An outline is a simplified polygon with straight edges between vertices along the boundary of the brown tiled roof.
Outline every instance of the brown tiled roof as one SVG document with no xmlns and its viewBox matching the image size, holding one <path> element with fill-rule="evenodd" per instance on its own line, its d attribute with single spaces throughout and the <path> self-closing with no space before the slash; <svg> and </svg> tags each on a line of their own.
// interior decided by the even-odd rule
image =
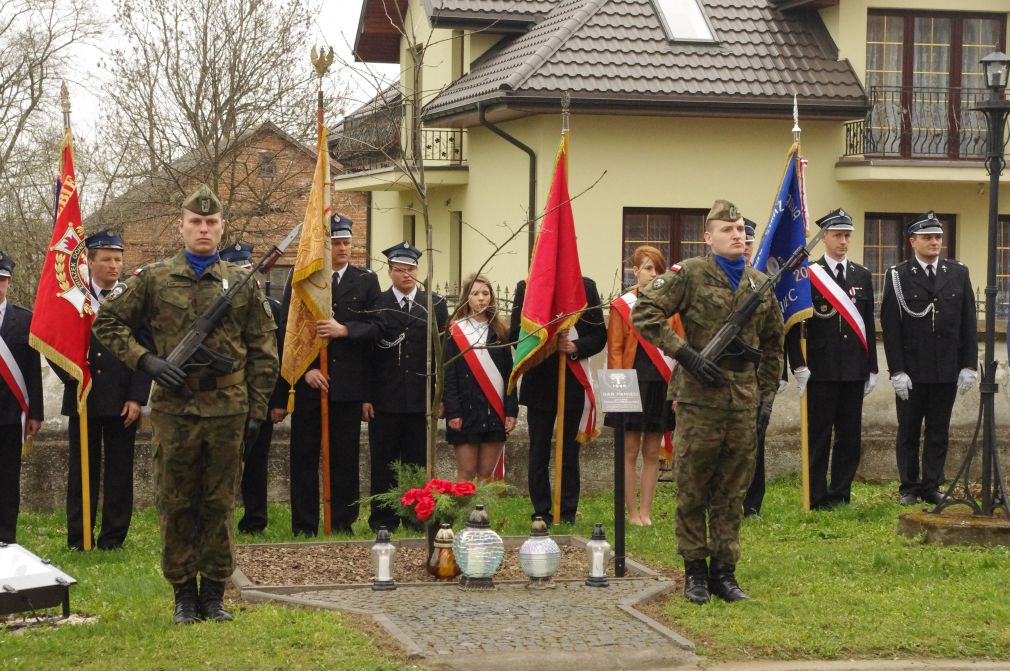
<svg viewBox="0 0 1010 671">
<path fill-rule="evenodd" d="M 538 20 L 549 13 L 555 4 L 557 0 L 423 0 L 427 17 L 446 16 L 463 16 L 470 15 L 495 16 L 503 19 L 520 20 Z"/>
<path fill-rule="evenodd" d="M 534 108 L 538 103 L 555 107 L 562 91 L 571 93 L 574 109 L 597 107 L 608 110 L 653 108 L 656 112 L 690 109 L 771 111 L 790 107 L 794 92 L 799 98 L 801 110 L 824 115 L 853 116 L 865 111 L 865 92 L 848 62 L 837 60 L 837 51 L 818 16 L 807 12 L 784 14 L 768 0 L 702 0 L 715 33 L 717 44 L 670 43 L 651 0 L 556 0 L 552 11 L 532 29 L 478 60 L 468 72 L 426 106 L 425 115 L 431 120 L 473 112 L 478 102 Z M 471 0 L 475 5 L 496 0 Z"/>
</svg>

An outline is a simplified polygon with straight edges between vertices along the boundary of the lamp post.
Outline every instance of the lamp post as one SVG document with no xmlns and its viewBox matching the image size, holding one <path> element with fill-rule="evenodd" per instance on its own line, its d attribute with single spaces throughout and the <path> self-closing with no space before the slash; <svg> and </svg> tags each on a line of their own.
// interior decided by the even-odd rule
<svg viewBox="0 0 1010 671">
<path fill-rule="evenodd" d="M 937 512 L 951 503 L 969 503 L 976 515 L 992 516 L 995 507 L 1001 506 L 1010 518 L 1010 504 L 1000 466 L 995 433 L 995 395 L 998 389 L 995 379 L 995 328 L 997 289 L 996 281 L 998 256 L 997 250 L 1000 177 L 1005 166 L 1004 139 L 1007 117 L 1010 112 L 1010 103 L 1005 97 L 1010 71 L 1010 56 L 995 51 L 981 59 L 985 84 L 990 93 L 989 98 L 974 108 L 985 115 L 988 137 L 986 168 L 990 178 L 989 196 L 988 248 L 985 317 L 985 349 L 980 390 L 981 394 L 983 431 L 981 504 L 976 503 L 969 489 L 969 473 L 975 446 L 971 447 L 948 493 L 952 493 L 954 486 L 962 477 L 965 491 L 964 500 L 956 501 L 949 498 L 937 507 Z"/>
</svg>

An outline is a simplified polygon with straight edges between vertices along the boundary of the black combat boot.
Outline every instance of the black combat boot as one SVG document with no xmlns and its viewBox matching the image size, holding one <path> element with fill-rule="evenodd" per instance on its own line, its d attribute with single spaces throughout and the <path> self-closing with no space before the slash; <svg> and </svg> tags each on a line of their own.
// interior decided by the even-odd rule
<svg viewBox="0 0 1010 671">
<path fill-rule="evenodd" d="M 225 586 L 224 581 L 217 581 L 201 576 L 199 600 L 200 604 L 200 613 L 203 619 L 220 622 L 233 621 L 233 616 L 223 607 L 223 597 Z"/>
<path fill-rule="evenodd" d="M 192 578 L 181 584 L 173 584 L 175 599 L 175 605 L 174 624 L 194 624 L 199 618 L 197 603 L 198 599 L 197 581 L 196 578 Z"/>
<path fill-rule="evenodd" d="M 712 594 L 728 602 L 742 601 L 751 599 L 740 587 L 734 575 L 735 565 L 723 563 L 713 558 L 711 564 L 711 568 L 708 581 L 708 587 Z"/>
<path fill-rule="evenodd" d="M 685 560 L 685 577 L 684 596 L 693 603 L 700 605 L 706 604 L 710 598 L 708 583 L 708 567 L 705 560 Z"/>
</svg>

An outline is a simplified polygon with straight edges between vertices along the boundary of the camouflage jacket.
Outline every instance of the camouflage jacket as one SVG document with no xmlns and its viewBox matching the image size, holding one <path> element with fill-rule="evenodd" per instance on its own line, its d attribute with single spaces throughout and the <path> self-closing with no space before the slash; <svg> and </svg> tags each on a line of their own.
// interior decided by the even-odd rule
<svg viewBox="0 0 1010 671">
<path fill-rule="evenodd" d="M 157 355 L 165 358 L 185 335 L 198 317 L 229 286 L 235 286 L 248 271 L 228 262 L 217 262 L 206 269 L 198 281 L 181 250 L 169 259 L 148 266 L 115 289 L 103 304 L 93 327 L 95 337 L 132 369 L 136 369 L 140 358 L 150 351 L 133 337 L 132 328 L 145 319 L 149 321 Z M 218 327 L 204 342 L 207 347 L 235 360 L 235 370 L 245 372 L 244 382 L 214 390 L 196 391 L 188 399 L 179 393 L 155 384 L 151 399 L 151 408 L 172 415 L 191 415 L 210 417 L 244 414 L 260 419 L 266 419 L 268 400 L 278 373 L 278 356 L 274 332 L 276 327 L 269 304 L 255 282 L 249 282 L 234 298 L 231 309 Z"/>
<path fill-rule="evenodd" d="M 641 290 L 632 314 L 633 324 L 643 337 L 673 356 L 685 343 L 669 326 L 667 319 L 672 315 L 680 314 L 685 331 L 686 344 L 700 352 L 721 327 L 733 308 L 741 303 L 765 276 L 748 266 L 735 293 L 725 274 L 711 254 L 682 261 Z M 756 407 L 760 402 L 771 402 L 774 398 L 783 366 L 783 318 L 778 304 L 773 295 L 761 304 L 741 333 L 741 339 L 749 345 L 762 350 L 761 362 L 756 369 L 752 366 L 740 372 L 721 369 L 728 384 L 718 388 L 705 387 L 690 374 L 679 370 L 673 381 L 673 396 L 679 402 L 725 409 Z"/>
</svg>

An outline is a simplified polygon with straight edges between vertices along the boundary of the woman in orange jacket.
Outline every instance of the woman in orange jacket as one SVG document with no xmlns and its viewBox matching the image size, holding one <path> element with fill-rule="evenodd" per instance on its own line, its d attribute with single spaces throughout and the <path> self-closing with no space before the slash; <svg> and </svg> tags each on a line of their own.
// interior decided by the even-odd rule
<svg viewBox="0 0 1010 671">
<path fill-rule="evenodd" d="M 637 285 L 612 303 L 608 328 L 608 369 L 636 369 L 643 408 L 643 413 L 625 413 L 625 498 L 630 524 L 638 526 L 651 526 L 651 513 L 659 472 L 659 455 L 664 435 L 674 429 L 675 421 L 672 405 L 667 399 L 667 389 L 674 364 L 673 360 L 651 344 L 642 342 L 630 323 L 630 315 L 639 290 L 666 270 L 666 261 L 660 250 L 650 246 L 640 246 L 632 253 L 632 270 L 637 280 Z M 643 459 L 640 502 L 637 496 L 639 486 L 636 476 L 636 468 L 639 451 Z M 675 315 L 670 318 L 670 327 L 683 337 L 684 333 L 679 316 Z M 604 425 L 617 427 L 616 419 L 608 415 Z"/>
</svg>

